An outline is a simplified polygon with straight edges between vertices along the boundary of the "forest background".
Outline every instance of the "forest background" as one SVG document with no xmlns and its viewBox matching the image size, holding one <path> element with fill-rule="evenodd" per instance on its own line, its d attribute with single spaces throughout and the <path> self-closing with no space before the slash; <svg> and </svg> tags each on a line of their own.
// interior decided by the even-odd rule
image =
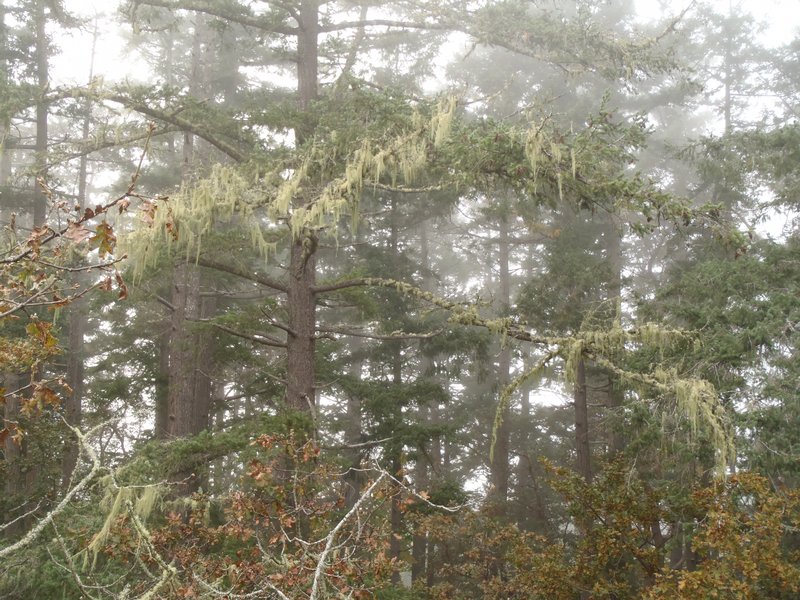
<svg viewBox="0 0 800 600">
<path fill-rule="evenodd" d="M 0 598 L 794 598 L 800 591 L 798 483 L 798 236 L 796 216 L 800 44 L 777 39 L 740 5 L 694 2 L 637 15 L 636 2 L 436 1 L 382 2 L 130 0 L 89 19 L 57 0 L 0 1 L 0 220 L 4 229 L 0 262 L 0 370 L 2 374 Z"/>
</svg>

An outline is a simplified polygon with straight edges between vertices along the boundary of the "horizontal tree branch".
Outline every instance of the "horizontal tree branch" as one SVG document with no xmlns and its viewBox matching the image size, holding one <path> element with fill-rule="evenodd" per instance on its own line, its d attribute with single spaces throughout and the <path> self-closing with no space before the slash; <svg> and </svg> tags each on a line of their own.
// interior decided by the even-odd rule
<svg viewBox="0 0 800 600">
<path fill-rule="evenodd" d="M 420 334 L 401 332 L 395 332 L 387 334 L 380 334 L 364 331 L 351 330 L 340 328 L 321 326 L 323 327 L 317 327 L 317 331 L 321 332 L 353 337 L 366 338 L 380 340 L 400 340 L 423 339 L 430 339 L 441 333 L 441 330 L 428 333 Z"/>
<path fill-rule="evenodd" d="M 284 293 L 288 293 L 288 286 L 282 282 L 269 277 L 253 273 L 232 265 L 219 262 L 202 255 L 197 262 L 198 265 L 208 268 L 213 269 L 235 275 L 266 286 Z"/>
<path fill-rule="evenodd" d="M 235 336 L 252 341 L 259 344 L 274 347 L 286 348 L 287 344 L 265 334 L 247 334 L 217 323 L 211 323 L 216 328 Z"/>
</svg>

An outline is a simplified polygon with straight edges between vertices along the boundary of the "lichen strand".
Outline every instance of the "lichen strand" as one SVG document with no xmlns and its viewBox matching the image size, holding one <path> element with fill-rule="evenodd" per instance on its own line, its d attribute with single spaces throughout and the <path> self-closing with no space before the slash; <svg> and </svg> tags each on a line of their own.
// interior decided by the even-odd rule
<svg viewBox="0 0 800 600">
<path fill-rule="evenodd" d="M 543 359 L 530 369 L 524 371 L 505 387 L 501 393 L 495 414 L 493 425 L 489 457 L 490 463 L 494 462 L 494 452 L 497 440 L 497 434 L 503 422 L 503 414 L 510 404 L 511 398 L 515 391 L 520 388 L 523 384 L 540 374 L 546 367 L 550 360 L 556 356 L 556 352 L 548 352 Z"/>
<path fill-rule="evenodd" d="M 723 475 L 735 454 L 733 438 L 726 414 L 713 385 L 703 380 L 681 377 L 676 370 L 667 371 L 657 367 L 650 373 L 641 373 L 625 370 L 609 358 L 630 350 L 632 344 L 653 347 L 663 350 L 676 343 L 694 337 L 692 332 L 669 329 L 650 323 L 634 329 L 623 330 L 617 321 L 610 329 L 587 330 L 570 337 L 539 337 L 521 329 L 510 318 L 490 319 L 483 318 L 475 305 L 457 303 L 443 299 L 407 283 L 388 279 L 366 278 L 364 285 L 391 288 L 404 295 L 426 301 L 450 312 L 449 322 L 454 325 L 478 326 L 500 335 L 530 342 L 548 349 L 545 358 L 537 367 L 515 379 L 501 394 L 495 419 L 493 441 L 500 423 L 502 411 L 514 391 L 553 358 L 560 355 L 565 361 L 565 378 L 573 385 L 577 365 L 582 358 L 592 360 L 596 365 L 613 373 L 623 381 L 651 389 L 675 398 L 677 409 L 687 417 L 693 437 L 702 427 L 710 433 L 710 440 L 714 448 L 718 472 Z"/>
<path fill-rule="evenodd" d="M 106 517 L 100 530 L 96 533 L 87 547 L 83 552 L 84 568 L 94 568 L 99 554 L 103 549 L 107 541 L 113 526 L 123 512 L 132 509 L 134 515 L 143 521 L 148 519 L 162 498 L 163 491 L 159 485 L 138 486 L 132 487 L 126 486 L 118 487 L 111 476 L 107 476 L 100 483 L 106 486 L 105 496 L 100 505 L 101 509 L 106 512 Z"/>
<path fill-rule="evenodd" d="M 440 99 L 437 105 L 437 109 L 434 113 L 431 119 L 430 126 L 431 138 L 435 147 L 440 147 L 449 136 L 457 105 L 457 99 L 453 96 L 449 97 Z"/>
</svg>

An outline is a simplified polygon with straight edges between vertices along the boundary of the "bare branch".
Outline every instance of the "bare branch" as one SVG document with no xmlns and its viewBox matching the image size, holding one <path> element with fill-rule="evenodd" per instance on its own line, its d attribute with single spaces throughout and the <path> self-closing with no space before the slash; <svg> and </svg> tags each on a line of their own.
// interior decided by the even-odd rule
<svg viewBox="0 0 800 600">
<path fill-rule="evenodd" d="M 213 1 L 191 0 L 172 1 L 166 0 L 135 0 L 134 4 L 164 8 L 172 11 L 179 10 L 189 10 L 224 19 L 247 27 L 251 27 L 258 30 L 287 35 L 297 35 L 300 28 L 292 27 L 285 27 L 255 16 L 223 9 L 224 4 Z M 283 3 L 275 3 L 282 7 Z"/>
<path fill-rule="evenodd" d="M 380 340 L 402 340 L 425 339 L 430 339 L 440 334 L 443 330 L 438 330 L 428 333 L 408 333 L 399 331 L 386 334 L 380 334 L 364 331 L 349 330 L 341 328 L 327 327 L 317 327 L 317 331 L 339 335 L 364 338 Z"/>
<path fill-rule="evenodd" d="M 341 519 L 325 538 L 326 543 L 323 551 L 318 558 L 312 585 L 310 600 L 318 600 L 323 582 L 323 575 L 328 557 L 333 548 L 334 542 L 339 532 L 350 519 L 359 511 L 361 507 L 373 494 L 378 487 L 389 474 L 383 469 L 378 477 L 355 503 L 348 513 Z"/>
</svg>

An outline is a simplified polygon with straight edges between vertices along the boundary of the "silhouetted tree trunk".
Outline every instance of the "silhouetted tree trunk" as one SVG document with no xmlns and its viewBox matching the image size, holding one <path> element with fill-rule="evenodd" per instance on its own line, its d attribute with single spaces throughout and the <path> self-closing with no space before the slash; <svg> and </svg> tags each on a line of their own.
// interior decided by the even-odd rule
<svg viewBox="0 0 800 600">
<path fill-rule="evenodd" d="M 576 367 L 573 399 L 574 397 L 575 423 L 576 453 L 576 471 L 588 482 L 592 479 L 591 464 L 591 454 L 589 432 L 586 368 L 585 362 L 581 357 Z"/>
<path fill-rule="evenodd" d="M 209 417 L 211 402 L 211 388 L 209 374 L 213 369 L 211 353 L 211 333 L 197 330 L 197 321 L 208 318 L 215 313 L 216 296 L 201 296 L 201 274 L 194 265 L 182 263 L 175 267 L 171 304 L 173 308 L 171 330 L 167 433 L 169 439 L 188 437 L 196 435 L 209 427 Z M 174 480 L 184 482 L 178 490 L 183 493 L 192 493 L 202 484 L 205 464 L 197 463 L 176 474 Z"/>
<path fill-rule="evenodd" d="M 74 427 L 80 427 L 82 420 L 82 407 L 84 391 L 84 362 L 85 358 L 84 339 L 86 324 L 84 302 L 80 299 L 69 306 L 68 317 L 68 326 L 67 365 L 66 380 L 72 391 L 64 400 L 64 415 L 66 422 Z M 77 463 L 79 452 L 78 443 L 71 434 L 66 439 L 62 465 L 62 487 L 66 488 Z M 82 212 L 86 204 L 88 177 L 88 164 L 87 157 L 84 153 L 80 159 L 78 178 L 78 189 L 77 200 Z M 91 128 L 91 100 L 87 98 L 84 103 L 84 111 L 82 127 L 82 139 L 88 142 Z M 88 81 L 92 81 L 94 68 L 95 50 L 98 34 L 97 23 L 95 26 Z M 79 285 L 84 278 L 82 273 L 77 273 L 72 277 L 75 283 Z"/>
<path fill-rule="evenodd" d="M 510 469 L 509 463 L 510 455 L 510 438 L 511 428 L 509 408 L 507 404 L 501 415 L 502 421 L 496 429 L 496 438 L 491 465 L 491 491 L 488 499 L 497 515 L 504 515 L 507 508 L 506 504 L 508 500 Z M 504 214 L 499 222 L 498 263 L 499 271 L 497 305 L 504 314 L 508 311 L 510 304 L 510 283 L 509 260 L 510 253 L 508 216 Z M 510 378 L 511 350 L 507 343 L 501 347 L 498 357 L 495 399 L 498 399 L 509 383 Z"/>
<path fill-rule="evenodd" d="M 607 408 L 606 427 L 608 439 L 608 452 L 612 458 L 624 451 L 626 442 L 623 432 L 623 420 L 622 410 L 624 398 L 624 392 L 619 379 L 606 373 L 608 399 L 605 404 Z M 622 293 L 622 263 L 621 236 L 613 221 L 609 221 L 605 234 L 608 238 L 607 243 L 608 260 L 611 272 L 611 278 L 608 288 L 608 300 L 614 313 L 611 318 L 621 317 Z"/>
<path fill-rule="evenodd" d="M 7 498 L 12 499 L 19 499 L 19 513 L 23 514 L 33 507 L 33 487 L 38 478 L 38 470 L 36 465 L 26 464 L 27 444 L 23 439 L 19 444 L 9 435 L 5 445 L 6 477 L 5 487 Z M 40 1 L 35 4 L 34 20 L 35 42 L 36 82 L 43 96 L 49 82 L 49 51 L 46 34 L 46 2 Z M 48 138 L 48 106 L 42 99 L 36 103 L 36 129 L 34 171 L 37 179 L 46 177 Z M 36 181 L 33 181 L 32 227 L 36 228 L 45 225 L 47 207 L 45 195 L 39 192 Z M 21 417 L 20 397 L 13 393 L 5 396 L 4 419 L 7 428 L 14 429 Z M 36 377 L 33 373 L 6 374 L 4 386 L 8 393 L 20 389 Z M 12 536 L 24 532 L 32 522 L 32 516 L 16 521 L 6 532 Z M 5 38 L 6 33 L 5 22 L 2 27 Z M 7 64 L 4 76 L 8 77 Z M 11 500 L 12 506 L 16 500 Z M 1 169 L 7 172 L 7 168 Z"/>
</svg>

